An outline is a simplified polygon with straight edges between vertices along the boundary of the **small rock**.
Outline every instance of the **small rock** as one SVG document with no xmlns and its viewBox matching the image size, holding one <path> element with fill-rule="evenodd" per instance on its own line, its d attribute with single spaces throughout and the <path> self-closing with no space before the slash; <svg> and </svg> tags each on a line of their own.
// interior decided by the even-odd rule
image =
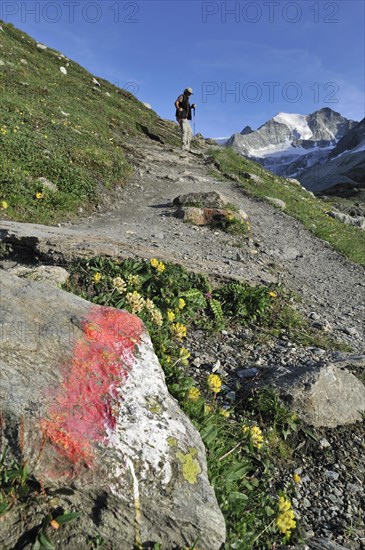
<svg viewBox="0 0 365 550">
<path fill-rule="evenodd" d="M 45 45 L 40 43 L 37 43 L 36 47 L 40 50 L 46 50 L 49 48 Z"/>
<path fill-rule="evenodd" d="M 0 61 L 0 66 L 5 66 L 5 62 L 1 60 Z"/>
<path fill-rule="evenodd" d="M 28 64 L 27 60 L 23 59 L 20 59 L 20 63 L 25 64 L 23 65 L 28 65 Z"/>
<path fill-rule="evenodd" d="M 313 320 L 318 321 L 320 319 L 320 315 L 318 313 L 314 312 L 310 312 L 309 314 L 309 318 Z"/>
<path fill-rule="evenodd" d="M 53 192 L 57 192 L 58 190 L 57 186 L 52 182 L 47 179 L 48 178 L 43 177 L 39 177 L 37 181 L 41 183 L 43 187 L 44 187 L 52 191 Z"/>
<path fill-rule="evenodd" d="M 152 237 L 156 238 L 160 240 L 163 240 L 165 237 L 164 233 L 159 231 L 152 234 Z"/>
<path fill-rule="evenodd" d="M 339 474 L 340 473 L 328 470 L 327 470 L 324 472 L 324 476 L 334 481 L 337 481 L 339 477 Z"/>
<path fill-rule="evenodd" d="M 331 447 L 331 445 L 327 439 L 325 438 L 324 438 L 319 441 L 320 446 L 322 449 L 325 448 Z"/>
<path fill-rule="evenodd" d="M 349 328 L 346 327 L 344 332 L 349 335 L 353 336 L 358 337 L 359 335 L 358 331 L 353 327 L 349 327 Z"/>
<path fill-rule="evenodd" d="M 60 67 L 60 71 L 63 75 L 67 75 L 67 69 L 64 67 Z"/>
<path fill-rule="evenodd" d="M 265 197 L 268 201 L 269 202 L 275 206 L 283 210 L 286 208 L 286 203 L 280 199 L 279 199 L 272 197 Z"/>
<path fill-rule="evenodd" d="M 229 400 L 234 402 L 236 399 L 236 392 L 232 390 L 226 393 L 226 398 L 229 399 Z"/>
</svg>

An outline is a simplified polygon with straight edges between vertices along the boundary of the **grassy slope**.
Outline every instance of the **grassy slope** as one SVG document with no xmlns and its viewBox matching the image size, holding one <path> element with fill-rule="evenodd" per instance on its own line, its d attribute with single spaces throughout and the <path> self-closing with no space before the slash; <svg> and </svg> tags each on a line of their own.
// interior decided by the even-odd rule
<svg viewBox="0 0 365 550">
<path fill-rule="evenodd" d="M 177 144 L 179 139 L 177 130 L 172 123 L 164 122 L 153 111 L 148 109 L 132 95 L 99 78 L 100 89 L 92 83 L 93 76 L 79 65 L 62 57 L 57 51 L 51 49 L 41 50 L 37 48 L 37 42 L 11 25 L 2 23 L 3 30 L 0 34 L 0 60 L 4 62 L 0 67 L 0 87 L 2 100 L 0 106 L 0 201 L 6 201 L 9 208 L 0 210 L 0 217 L 42 223 L 51 223 L 70 215 L 81 205 L 85 207 L 96 203 L 101 194 L 114 185 L 123 183 L 131 170 L 125 158 L 123 145 L 130 137 L 142 132 L 141 126 L 147 127 L 150 132 L 157 134 L 167 143 Z M 45 191 L 38 180 L 42 176 L 57 184 L 58 192 Z M 62 66 L 66 68 L 68 75 L 63 75 L 60 70 Z M 43 192 L 43 198 L 36 199 L 36 192 Z"/>
<path fill-rule="evenodd" d="M 365 265 L 365 232 L 357 228 L 345 224 L 328 216 L 327 211 L 331 210 L 332 200 L 326 201 L 316 198 L 296 184 L 288 180 L 275 175 L 265 170 L 258 164 L 239 155 L 229 148 L 211 150 L 212 156 L 219 162 L 221 171 L 237 175 L 240 179 L 240 185 L 248 194 L 263 199 L 267 196 L 283 200 L 286 204 L 285 212 L 300 221 L 313 234 L 326 241 L 341 253 L 354 262 Z M 245 178 L 243 174 L 248 172 L 260 176 L 260 183 Z"/>
</svg>

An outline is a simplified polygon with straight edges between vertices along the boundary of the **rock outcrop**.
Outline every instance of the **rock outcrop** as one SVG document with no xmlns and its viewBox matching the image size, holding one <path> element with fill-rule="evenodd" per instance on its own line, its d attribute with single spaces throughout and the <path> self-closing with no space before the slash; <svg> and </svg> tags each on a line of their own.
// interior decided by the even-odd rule
<svg viewBox="0 0 365 550">
<path fill-rule="evenodd" d="M 290 366 L 284 368 L 271 370 L 263 375 L 264 382 L 275 386 L 281 396 L 294 411 L 307 423 L 316 427 L 334 427 L 354 423 L 362 420 L 362 415 L 365 411 L 365 386 L 351 373 L 347 370 L 331 364 L 325 364 L 316 366 L 299 368 L 290 368 Z"/>
<path fill-rule="evenodd" d="M 3 436 L 13 456 L 27 462 L 32 475 L 45 487 L 49 498 L 11 509 L 3 518 L 0 530 L 1 546 L 15 548 L 24 537 L 24 523 L 29 534 L 36 532 L 43 518 L 53 510 L 82 512 L 72 529 L 61 528 L 54 538 L 60 548 L 73 550 L 90 548 L 90 542 L 97 533 L 114 548 L 129 550 L 139 544 L 156 542 L 167 548 L 191 546 L 197 538 L 201 549 L 218 549 L 225 540 L 225 524 L 208 480 L 204 446 L 198 433 L 167 391 L 163 373 L 142 322 L 135 316 L 123 311 L 95 305 L 51 286 L 16 277 L 4 271 L 1 275 L 1 387 L 0 400 L 3 413 Z"/>
</svg>

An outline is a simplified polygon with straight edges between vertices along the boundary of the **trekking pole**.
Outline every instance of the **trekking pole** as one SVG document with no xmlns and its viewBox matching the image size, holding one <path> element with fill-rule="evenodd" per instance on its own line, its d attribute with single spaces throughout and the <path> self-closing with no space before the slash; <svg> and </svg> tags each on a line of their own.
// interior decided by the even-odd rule
<svg viewBox="0 0 365 550">
<path fill-rule="evenodd" d="M 194 138 L 196 134 L 195 123 L 195 107 L 193 107 L 193 122 Z"/>
</svg>

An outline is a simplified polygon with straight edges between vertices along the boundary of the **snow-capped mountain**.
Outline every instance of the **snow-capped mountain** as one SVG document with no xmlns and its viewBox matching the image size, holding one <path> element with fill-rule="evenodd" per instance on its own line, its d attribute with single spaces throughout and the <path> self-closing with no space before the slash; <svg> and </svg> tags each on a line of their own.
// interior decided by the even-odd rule
<svg viewBox="0 0 365 550">
<path fill-rule="evenodd" d="M 336 146 L 331 150 L 324 162 L 319 162 L 314 165 L 300 174 L 300 182 L 308 189 L 318 193 L 325 190 L 326 194 L 331 193 L 345 195 L 353 193 L 354 189 L 365 189 L 365 117 L 340 139 Z"/>
<path fill-rule="evenodd" d="M 274 173 L 287 177 L 294 177 L 301 180 L 300 174 L 314 165 L 325 160 L 331 151 L 348 131 L 355 126 L 357 122 L 347 119 L 329 108 L 323 108 L 308 115 L 279 113 L 255 131 L 247 132 L 243 136 L 243 132 L 233 134 L 226 145 L 233 148 L 239 153 L 255 160 Z"/>
</svg>

